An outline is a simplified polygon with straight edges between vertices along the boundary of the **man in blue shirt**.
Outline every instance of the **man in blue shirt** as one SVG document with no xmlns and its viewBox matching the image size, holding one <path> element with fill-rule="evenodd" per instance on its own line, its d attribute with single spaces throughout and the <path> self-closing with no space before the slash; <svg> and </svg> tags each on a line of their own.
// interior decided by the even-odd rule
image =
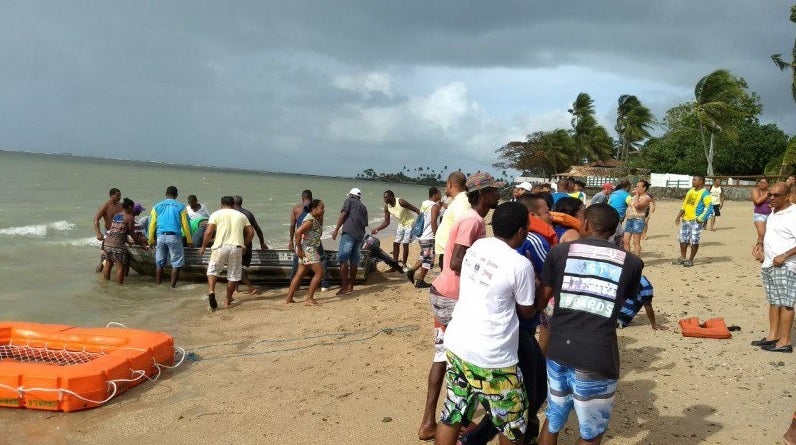
<svg viewBox="0 0 796 445">
<path fill-rule="evenodd" d="M 155 204 L 152 208 L 149 225 L 148 236 L 149 245 L 156 245 L 156 283 L 161 284 L 163 270 L 168 258 L 172 267 L 171 276 L 171 287 L 175 288 L 179 274 L 180 268 L 184 266 L 184 255 L 182 235 L 185 236 L 188 244 L 192 243 L 190 227 L 185 206 L 177 200 L 178 190 L 174 185 L 166 188 L 166 199 Z"/>
</svg>

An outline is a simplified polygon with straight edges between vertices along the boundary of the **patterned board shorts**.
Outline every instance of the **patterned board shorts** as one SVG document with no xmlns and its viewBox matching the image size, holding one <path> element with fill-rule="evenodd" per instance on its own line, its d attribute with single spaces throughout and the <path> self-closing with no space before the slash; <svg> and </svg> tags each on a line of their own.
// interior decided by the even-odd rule
<svg viewBox="0 0 796 445">
<path fill-rule="evenodd" d="M 492 419 L 494 426 L 511 441 L 515 442 L 522 438 L 527 428 L 527 411 L 528 403 L 520 368 L 516 365 L 503 368 L 481 368 L 465 361 L 449 351 L 447 355 L 446 379 L 447 393 L 440 418 L 441 423 L 452 424 L 471 421 L 479 402 L 486 408 Z"/>
<path fill-rule="evenodd" d="M 394 240 L 395 243 L 406 244 L 412 243 L 415 239 L 414 235 L 412 235 L 412 229 L 411 225 L 407 227 L 399 225 L 397 226 L 395 235 Z"/>
<path fill-rule="evenodd" d="M 129 264 L 129 254 L 127 248 L 105 247 L 104 250 L 104 257 L 103 259 L 115 264 L 120 264 L 125 265 Z"/>
<path fill-rule="evenodd" d="M 578 420 L 580 437 L 586 440 L 592 440 L 606 431 L 612 412 L 617 379 L 606 379 L 588 372 L 569 367 L 548 359 L 547 364 L 548 386 L 548 405 L 546 412 L 549 433 L 558 433 L 564 426 L 574 405 Z"/>
<path fill-rule="evenodd" d="M 432 286 L 430 289 L 429 300 L 434 317 L 434 347 L 435 349 L 434 362 L 446 362 L 446 349 L 444 343 L 444 337 L 445 329 L 450 321 L 454 307 L 455 307 L 457 300 L 442 296 L 437 293 L 436 289 Z"/>
<path fill-rule="evenodd" d="M 432 269 L 434 264 L 435 250 L 435 239 L 429 240 L 423 240 L 419 241 L 420 250 L 420 254 L 419 259 L 421 262 L 421 268 L 428 270 Z"/>
<path fill-rule="evenodd" d="M 796 274 L 785 266 L 777 267 L 772 267 L 774 266 L 761 269 L 761 277 L 767 300 L 770 305 L 785 307 L 794 307 L 796 304 Z"/>
<path fill-rule="evenodd" d="M 678 240 L 681 243 L 685 243 L 693 245 L 697 245 L 700 243 L 702 227 L 702 223 L 698 222 L 697 220 L 687 221 L 683 220 L 680 226 L 680 230 Z"/>
<path fill-rule="evenodd" d="M 225 245 L 220 246 L 220 247 L 213 249 L 208 264 L 207 275 L 211 275 L 218 276 L 226 265 L 227 270 L 227 280 L 233 282 L 237 282 L 241 280 L 242 274 L 242 250 L 241 246 Z"/>
</svg>

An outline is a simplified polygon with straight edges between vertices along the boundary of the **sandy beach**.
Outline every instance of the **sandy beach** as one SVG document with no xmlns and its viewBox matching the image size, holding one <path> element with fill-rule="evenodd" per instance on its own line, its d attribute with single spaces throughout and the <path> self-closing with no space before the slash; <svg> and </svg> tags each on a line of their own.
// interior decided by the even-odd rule
<svg viewBox="0 0 796 445">
<path fill-rule="evenodd" d="M 162 376 L 158 382 L 141 384 L 101 408 L 70 414 L 8 409 L 0 412 L 0 421 L 6 426 L 3 443 L 215 444 L 219 443 L 266 444 L 353 443 L 416 444 L 432 349 L 432 326 L 426 291 L 413 288 L 402 274 L 386 274 L 384 265 L 350 296 L 336 297 L 334 291 L 316 294 L 322 307 L 282 304 L 287 289 L 268 289 L 254 298 L 240 293 L 238 306 L 210 314 L 199 294 L 183 297 L 184 320 L 162 328 L 174 336 L 175 342 L 200 358 Z M 759 264 L 749 255 L 755 238 L 749 202 L 727 202 L 714 232 L 705 231 L 693 269 L 669 264 L 677 255 L 675 218 L 680 202 L 659 202 L 642 253 L 646 273 L 656 289 L 653 304 L 659 321 L 668 331 L 652 331 L 642 310 L 631 326 L 619 332 L 622 369 L 614 412 L 604 444 L 777 444 L 790 422 L 796 403 L 793 397 L 794 355 L 765 352 L 749 344 L 767 333 L 767 308 L 759 278 Z M 723 317 L 728 324 L 742 327 L 730 340 L 682 338 L 676 321 L 687 316 Z M 559 443 L 573 443 L 578 433 L 573 413 Z M 295 297 L 303 301 L 304 290 Z"/>
</svg>

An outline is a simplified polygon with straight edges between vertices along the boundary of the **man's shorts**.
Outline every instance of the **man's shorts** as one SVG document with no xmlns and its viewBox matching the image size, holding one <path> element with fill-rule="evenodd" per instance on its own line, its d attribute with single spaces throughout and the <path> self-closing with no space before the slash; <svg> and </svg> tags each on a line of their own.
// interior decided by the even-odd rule
<svg viewBox="0 0 796 445">
<path fill-rule="evenodd" d="M 591 440 L 606 432 L 612 411 L 617 380 L 613 379 L 607 379 L 595 374 L 559 364 L 551 359 L 547 359 L 548 393 L 548 405 L 546 411 L 546 417 L 548 421 L 548 432 L 557 433 L 564 427 L 573 405 L 578 419 L 580 438 L 587 440 Z"/>
<path fill-rule="evenodd" d="M 421 261 L 421 268 L 428 270 L 432 269 L 434 264 L 435 250 L 435 242 L 434 238 L 429 240 L 419 240 L 420 252 L 419 260 Z"/>
<path fill-rule="evenodd" d="M 714 205 L 713 208 L 713 216 L 716 217 L 720 217 L 721 215 L 720 211 L 721 205 Z"/>
<path fill-rule="evenodd" d="M 227 271 L 227 280 L 233 282 L 237 282 L 241 280 L 242 274 L 242 256 L 243 250 L 240 246 L 230 245 L 223 245 L 213 249 L 208 263 L 207 276 L 211 275 L 218 276 L 226 265 Z"/>
<path fill-rule="evenodd" d="M 702 227 L 702 223 L 698 222 L 697 220 L 687 221 L 683 220 L 681 223 L 678 239 L 679 243 L 685 243 L 693 245 L 697 245 L 700 243 Z"/>
<path fill-rule="evenodd" d="M 764 214 L 754 213 L 753 216 L 753 222 L 767 222 L 767 220 L 769 216 L 769 214 Z"/>
<path fill-rule="evenodd" d="M 450 321 L 454 307 L 455 307 L 457 300 L 439 295 L 432 284 L 429 295 L 429 300 L 434 317 L 435 351 L 434 362 L 446 362 L 446 349 L 444 345 L 444 337 L 445 329 Z"/>
<path fill-rule="evenodd" d="M 627 219 L 625 223 L 624 232 L 630 234 L 640 234 L 643 232 L 645 224 L 645 220 L 641 218 L 637 218 L 633 219 Z"/>
<path fill-rule="evenodd" d="M 399 225 L 397 226 L 395 235 L 394 240 L 395 243 L 406 244 L 412 243 L 415 239 L 411 232 L 412 226 L 406 227 Z"/>
<path fill-rule="evenodd" d="M 448 350 L 447 357 L 446 378 L 447 394 L 439 421 L 448 425 L 470 421 L 480 401 L 486 407 L 495 427 L 513 443 L 522 438 L 527 428 L 527 411 L 528 403 L 521 370 L 517 365 L 503 368 L 481 368 L 465 361 Z"/>
<path fill-rule="evenodd" d="M 347 262 L 350 264 L 358 265 L 360 260 L 360 253 L 362 246 L 362 240 L 357 240 L 346 233 L 341 234 L 337 257 L 339 263 Z"/>
<path fill-rule="evenodd" d="M 784 266 L 777 267 L 774 266 L 761 269 L 761 277 L 767 300 L 770 305 L 785 307 L 794 307 L 796 304 L 796 274 Z"/>
<path fill-rule="evenodd" d="M 158 268 L 162 268 L 166 266 L 167 259 L 170 259 L 171 268 L 176 268 L 184 266 L 184 252 L 182 242 L 182 237 L 179 235 L 172 235 L 162 234 L 157 236 L 155 261 Z"/>
</svg>

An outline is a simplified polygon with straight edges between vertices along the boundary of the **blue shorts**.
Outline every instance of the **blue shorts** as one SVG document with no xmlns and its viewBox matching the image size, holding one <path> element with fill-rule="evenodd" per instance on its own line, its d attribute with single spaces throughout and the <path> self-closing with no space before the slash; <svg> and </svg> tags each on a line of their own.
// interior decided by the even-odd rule
<svg viewBox="0 0 796 445">
<path fill-rule="evenodd" d="M 645 219 L 639 218 L 632 219 L 627 219 L 625 223 L 624 232 L 630 234 L 640 234 L 643 232 L 645 224 Z"/>
<path fill-rule="evenodd" d="M 702 223 L 695 220 L 691 221 L 687 221 L 683 220 L 681 223 L 678 241 L 685 244 L 697 245 L 700 243 L 702 227 Z"/>
<path fill-rule="evenodd" d="M 769 216 L 769 214 L 764 214 L 754 213 L 753 216 L 753 222 L 767 222 L 767 220 Z"/>
<path fill-rule="evenodd" d="M 170 259 L 171 267 L 176 268 L 184 266 L 184 251 L 182 241 L 182 237 L 179 235 L 170 235 L 162 234 L 157 236 L 155 262 L 157 267 L 160 268 L 166 267 L 167 259 Z"/>
<path fill-rule="evenodd" d="M 580 438 L 587 440 L 592 440 L 606 431 L 612 412 L 614 401 L 614 395 L 617 383 L 616 379 L 606 379 L 588 372 L 563 365 L 547 358 L 548 392 L 548 405 L 546 411 L 546 417 L 548 421 L 548 431 L 552 433 L 558 433 L 564 426 L 571 410 L 574 406 L 578 420 Z"/>
<path fill-rule="evenodd" d="M 358 265 L 360 261 L 360 253 L 363 241 L 355 239 L 346 233 L 341 234 L 337 257 L 339 263 L 347 262 L 348 264 Z"/>
</svg>

